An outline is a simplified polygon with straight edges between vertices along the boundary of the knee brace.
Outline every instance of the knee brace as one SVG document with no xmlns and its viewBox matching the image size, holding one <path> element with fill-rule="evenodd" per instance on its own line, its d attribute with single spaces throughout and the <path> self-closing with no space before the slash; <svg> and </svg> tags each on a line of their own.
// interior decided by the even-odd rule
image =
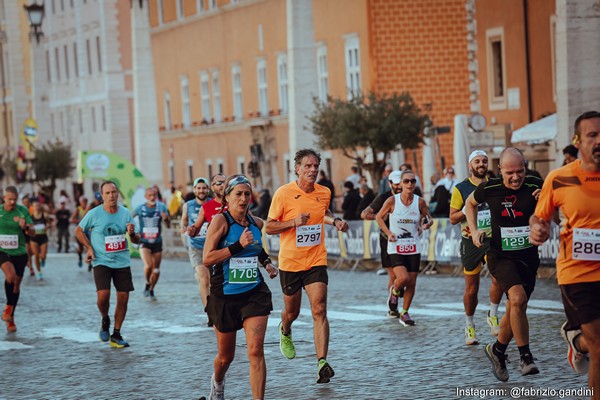
<svg viewBox="0 0 600 400">
<path fill-rule="evenodd" d="M 160 269 L 158 268 L 154 268 L 153 271 L 153 273 L 157 275 L 160 274 Z"/>
</svg>

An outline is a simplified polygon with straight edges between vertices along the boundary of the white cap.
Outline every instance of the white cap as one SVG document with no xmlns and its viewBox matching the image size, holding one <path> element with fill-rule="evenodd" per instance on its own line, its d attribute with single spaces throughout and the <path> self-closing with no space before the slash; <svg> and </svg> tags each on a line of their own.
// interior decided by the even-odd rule
<svg viewBox="0 0 600 400">
<path fill-rule="evenodd" d="M 479 156 L 483 156 L 487 158 L 489 158 L 488 157 L 485 151 L 481 150 L 475 150 L 469 155 L 468 162 L 469 164 L 475 157 Z"/>
<path fill-rule="evenodd" d="M 401 178 L 402 172 L 398 170 L 395 170 L 390 173 L 388 177 L 389 181 L 390 181 L 395 184 L 399 184 L 401 182 Z"/>
</svg>

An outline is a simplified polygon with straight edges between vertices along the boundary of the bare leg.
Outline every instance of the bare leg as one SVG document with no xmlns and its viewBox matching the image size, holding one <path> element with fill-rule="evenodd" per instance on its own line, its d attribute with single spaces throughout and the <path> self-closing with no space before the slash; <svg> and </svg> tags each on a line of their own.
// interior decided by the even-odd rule
<svg viewBox="0 0 600 400">
<path fill-rule="evenodd" d="M 579 342 L 581 351 L 589 351 L 590 363 L 588 374 L 588 386 L 593 389 L 593 400 L 600 400 L 600 319 L 597 319 L 589 323 L 581 325 L 581 329 L 583 334 Z"/>
<path fill-rule="evenodd" d="M 314 328 L 313 326 L 315 346 L 318 359 L 327 357 L 329 340 L 329 323 L 327 317 L 327 285 L 322 282 L 316 282 L 306 286 L 305 289 L 311 305 Z"/>
<path fill-rule="evenodd" d="M 250 383 L 254 399 L 263 399 L 266 385 L 266 365 L 264 355 L 264 341 L 268 316 L 259 316 L 257 317 L 251 317 L 244 320 L 243 324 L 246 335 L 246 339 L 248 350 L 248 356 L 250 364 Z"/>
</svg>

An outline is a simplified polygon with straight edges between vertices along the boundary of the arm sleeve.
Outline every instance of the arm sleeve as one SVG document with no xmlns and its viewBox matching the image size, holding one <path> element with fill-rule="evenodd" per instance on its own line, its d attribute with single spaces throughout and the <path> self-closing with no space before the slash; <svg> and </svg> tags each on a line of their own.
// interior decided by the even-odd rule
<svg viewBox="0 0 600 400">
<path fill-rule="evenodd" d="M 450 203 L 450 207 L 455 209 L 460 210 L 462 209 L 465 203 L 465 198 L 464 200 L 461 193 L 455 185 L 452 191 Z"/>
<path fill-rule="evenodd" d="M 485 202 L 485 189 L 487 182 L 483 182 L 479 185 L 478 185 L 473 194 L 475 201 L 480 204 L 484 202 Z"/>
</svg>

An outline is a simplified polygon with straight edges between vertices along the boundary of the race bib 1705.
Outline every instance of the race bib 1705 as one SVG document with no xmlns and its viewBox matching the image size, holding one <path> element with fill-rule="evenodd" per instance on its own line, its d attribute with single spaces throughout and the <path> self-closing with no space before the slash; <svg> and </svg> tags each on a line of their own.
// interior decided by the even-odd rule
<svg viewBox="0 0 600 400">
<path fill-rule="evenodd" d="M 229 261 L 229 283 L 236 284 L 245 284 L 258 282 L 258 259 L 257 255 L 252 257 L 232 257 Z"/>
</svg>

